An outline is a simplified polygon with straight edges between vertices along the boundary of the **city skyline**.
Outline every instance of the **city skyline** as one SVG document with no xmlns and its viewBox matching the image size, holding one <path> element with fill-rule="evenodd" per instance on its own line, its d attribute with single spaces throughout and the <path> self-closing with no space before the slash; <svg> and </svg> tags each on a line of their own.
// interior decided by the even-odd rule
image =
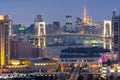
<svg viewBox="0 0 120 80">
<path fill-rule="evenodd" d="M 1 0 L 0 5 L 0 80 L 58 80 L 114 80 L 120 80 L 120 24 L 120 4 L 119 6 L 120 1 L 106 0 L 48 0 L 18 0 Z"/>
<path fill-rule="evenodd" d="M 96 1 L 94 0 L 93 1 L 87 0 L 74 0 L 69 1 L 65 0 L 54 0 L 50 1 L 46 0 L 28 0 L 23 1 L 11 0 L 12 1 L 5 0 L 1 0 L 0 5 L 0 14 L 7 14 L 13 19 L 13 23 L 18 24 L 22 24 L 26 26 L 28 26 L 33 23 L 34 23 L 34 19 L 37 14 L 41 14 L 44 21 L 46 21 L 48 23 L 52 23 L 54 21 L 60 21 L 62 26 L 63 25 L 65 24 L 65 16 L 67 15 L 71 15 L 73 19 L 73 24 L 78 16 L 79 17 L 83 19 L 83 12 L 84 6 L 86 6 L 87 14 L 87 16 L 92 16 L 93 18 L 93 22 L 101 21 L 102 20 L 107 19 L 111 19 L 113 9 L 117 9 L 117 13 L 118 12 L 120 11 L 120 7 L 119 5 L 120 1 L 106 0 L 107 1 L 103 0 Z"/>
</svg>

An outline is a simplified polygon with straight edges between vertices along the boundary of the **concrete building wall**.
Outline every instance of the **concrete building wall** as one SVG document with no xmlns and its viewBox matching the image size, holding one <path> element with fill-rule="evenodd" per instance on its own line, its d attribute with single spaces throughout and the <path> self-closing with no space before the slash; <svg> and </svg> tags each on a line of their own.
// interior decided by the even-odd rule
<svg viewBox="0 0 120 80">
<path fill-rule="evenodd" d="M 44 55 L 43 54 L 43 50 L 41 48 L 37 48 L 37 47 L 27 42 L 15 41 L 11 41 L 11 56 L 12 60 L 14 58 L 32 58 L 43 57 Z"/>
</svg>

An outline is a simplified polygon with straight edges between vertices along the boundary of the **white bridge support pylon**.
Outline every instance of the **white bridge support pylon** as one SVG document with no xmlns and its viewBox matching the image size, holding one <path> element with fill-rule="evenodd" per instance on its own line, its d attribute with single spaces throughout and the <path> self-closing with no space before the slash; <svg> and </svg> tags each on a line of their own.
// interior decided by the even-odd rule
<svg viewBox="0 0 120 80">
<path fill-rule="evenodd" d="M 106 49 L 106 46 L 109 45 L 109 49 L 112 50 L 112 38 L 110 39 L 105 38 L 109 36 L 110 37 L 112 37 L 112 25 L 111 20 L 104 20 L 103 25 L 104 27 L 103 30 L 104 28 L 103 33 L 103 38 L 104 36 L 103 41 L 104 44 L 103 45 L 104 49 Z"/>
<path fill-rule="evenodd" d="M 46 23 L 44 22 L 37 22 L 37 26 L 38 30 L 37 34 L 38 38 L 38 47 L 42 48 L 42 49 L 46 48 L 46 37 L 42 36 L 44 37 L 41 37 L 39 36 L 46 35 Z"/>
</svg>

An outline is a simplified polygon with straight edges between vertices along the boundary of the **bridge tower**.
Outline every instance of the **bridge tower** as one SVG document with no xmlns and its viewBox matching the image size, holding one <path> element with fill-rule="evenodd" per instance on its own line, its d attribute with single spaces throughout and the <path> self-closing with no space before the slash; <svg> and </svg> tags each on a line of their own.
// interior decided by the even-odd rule
<svg viewBox="0 0 120 80">
<path fill-rule="evenodd" d="M 87 19 L 86 12 L 86 7 L 84 7 L 84 23 L 83 21 L 84 27 L 87 23 Z"/>
<path fill-rule="evenodd" d="M 36 26 L 38 29 L 37 30 L 38 42 L 38 47 L 42 48 L 42 49 L 46 48 L 46 37 L 45 37 L 41 35 L 46 35 L 46 25 L 45 27 L 46 23 L 44 22 L 37 22 Z"/>
<path fill-rule="evenodd" d="M 104 20 L 103 25 L 103 40 L 104 44 L 103 45 L 104 49 L 106 49 L 106 46 L 109 45 L 109 49 L 112 50 L 112 39 L 107 39 L 107 37 L 112 37 L 112 27 L 111 20 Z"/>
</svg>

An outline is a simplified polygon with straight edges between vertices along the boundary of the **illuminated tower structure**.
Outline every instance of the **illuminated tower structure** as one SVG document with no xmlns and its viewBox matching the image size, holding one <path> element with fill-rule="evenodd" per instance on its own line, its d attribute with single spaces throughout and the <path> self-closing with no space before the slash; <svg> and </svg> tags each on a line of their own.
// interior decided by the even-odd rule
<svg viewBox="0 0 120 80">
<path fill-rule="evenodd" d="M 87 18 L 86 11 L 86 7 L 84 7 L 84 20 L 83 25 L 86 26 L 87 22 Z"/>
<path fill-rule="evenodd" d="M 66 18 L 65 31 L 66 32 L 72 32 L 73 31 L 72 22 L 72 16 L 68 15 L 67 14 Z"/>
<path fill-rule="evenodd" d="M 37 26 L 36 24 L 37 30 L 38 41 L 38 45 L 37 46 L 43 49 L 46 48 L 46 37 L 43 35 L 46 35 L 46 23 L 44 22 L 37 22 Z"/>
<path fill-rule="evenodd" d="M 10 19 L 9 18 L 7 15 L 0 15 L 0 68 L 1 68 L 9 63 L 10 55 L 10 45 L 9 32 Z"/>
<path fill-rule="evenodd" d="M 34 19 L 35 33 L 33 34 L 37 37 L 31 36 L 30 35 L 27 39 L 28 42 L 31 43 L 39 48 L 43 48 L 42 49 L 46 48 L 46 37 L 43 35 L 46 35 L 46 24 L 47 23 L 43 22 L 42 16 L 41 15 L 37 15 L 35 19 Z"/>
<path fill-rule="evenodd" d="M 45 23 L 42 19 L 42 16 L 41 15 L 37 15 L 37 16 L 34 21 L 35 28 L 35 32 L 33 36 L 29 36 L 28 38 L 28 42 L 29 42 L 36 46 L 37 50 L 36 48 L 37 51 L 35 52 L 38 54 L 43 54 L 45 58 L 47 55 L 48 57 L 48 54 L 46 46 L 46 21 Z M 43 50 L 40 50 L 41 49 Z M 38 57 L 39 57 L 39 56 L 38 55 Z"/>
<path fill-rule="evenodd" d="M 112 39 L 113 45 L 112 47 L 114 48 L 112 48 L 115 53 L 118 53 L 118 60 L 120 60 L 120 15 L 116 15 L 116 10 L 113 11 L 112 22 L 112 32 L 113 36 L 112 34 L 113 38 L 113 41 Z"/>
<path fill-rule="evenodd" d="M 80 34 L 85 34 L 85 31 L 87 30 L 84 29 L 87 24 L 87 20 L 86 11 L 86 7 L 84 5 L 84 11 L 83 15 L 84 13 L 83 17 L 84 15 L 83 19 L 83 23 L 82 28 L 80 32 Z"/>
<path fill-rule="evenodd" d="M 103 37 L 104 45 L 103 46 L 105 50 L 107 47 L 108 44 L 109 46 L 110 51 L 112 48 L 112 39 L 107 40 L 106 37 L 112 37 L 112 27 L 111 20 L 104 20 L 103 23 L 103 35 L 104 39 Z"/>
<path fill-rule="evenodd" d="M 83 22 L 83 26 L 92 26 L 92 16 L 87 16 L 86 7 L 84 7 L 84 15 Z"/>
</svg>

